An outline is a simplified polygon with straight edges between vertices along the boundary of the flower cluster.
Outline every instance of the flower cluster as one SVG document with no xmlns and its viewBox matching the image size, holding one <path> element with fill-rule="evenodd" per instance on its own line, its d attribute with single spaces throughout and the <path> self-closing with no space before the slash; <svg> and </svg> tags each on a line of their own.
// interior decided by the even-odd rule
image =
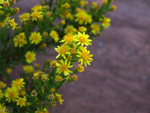
<svg viewBox="0 0 150 113">
<path fill-rule="evenodd" d="M 40 3 L 42 4 L 37 4 L 30 9 L 30 11 L 19 15 L 19 20 L 21 24 L 18 24 L 14 18 L 16 14 L 20 12 L 20 9 L 12 5 L 18 2 L 15 0 L 0 0 L 0 66 L 0 81 L 0 113 L 18 113 L 23 112 L 27 113 L 31 112 L 40 113 L 48 113 L 48 108 L 56 106 L 58 101 L 61 105 L 63 101 L 62 95 L 58 93 L 59 88 L 64 84 L 70 82 L 76 81 L 77 77 L 76 73 L 80 72 L 84 72 L 84 68 L 91 64 L 93 60 L 93 56 L 88 49 L 88 45 L 92 45 L 92 41 L 96 36 L 100 36 L 102 31 L 107 28 L 109 28 L 111 20 L 107 17 L 105 15 L 107 12 L 116 10 L 116 5 L 111 5 L 113 0 L 102 0 L 100 5 L 93 1 L 91 5 L 85 0 L 57 0 L 55 3 L 54 0 L 45 0 Z M 56 60 L 46 60 L 42 66 L 36 63 L 36 53 L 43 53 L 47 54 L 46 48 L 50 48 L 54 46 L 57 53 Z M 11 74 L 14 68 L 20 64 L 23 68 L 24 72 L 21 77 L 16 79 L 17 80 L 12 80 Z M 9 84 L 11 83 L 11 85 L 5 85 L 5 80 Z"/>
</svg>

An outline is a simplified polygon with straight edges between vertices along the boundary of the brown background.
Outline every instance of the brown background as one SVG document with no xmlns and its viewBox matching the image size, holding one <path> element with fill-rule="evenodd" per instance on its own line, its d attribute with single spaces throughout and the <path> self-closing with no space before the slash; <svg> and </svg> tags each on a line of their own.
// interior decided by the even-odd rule
<svg viewBox="0 0 150 113">
<path fill-rule="evenodd" d="M 90 48 L 92 54 L 94 54 L 92 65 L 87 68 L 84 73 L 78 73 L 78 81 L 76 82 L 66 84 L 61 88 L 59 93 L 63 94 L 64 103 L 61 107 L 59 104 L 54 108 L 50 109 L 50 113 L 150 113 L 150 0 L 114 0 L 114 4 L 117 5 L 118 9 L 112 13 L 106 15 L 112 19 L 111 27 L 103 32 L 101 37 L 97 37 Z M 20 7 L 21 13 L 26 12 L 26 10 L 33 6 L 34 4 L 39 3 L 39 0 L 26 0 L 26 2 L 19 2 L 16 6 Z M 49 50 L 50 49 L 46 50 L 51 54 L 46 56 L 38 55 L 37 62 L 42 64 L 44 60 L 49 59 L 49 58 L 54 59 L 55 55 L 53 49 Z M 22 69 L 18 68 L 19 69 L 13 71 L 14 78 L 17 77 Z M 103 0 L 92 0 L 100 3 Z"/>
</svg>

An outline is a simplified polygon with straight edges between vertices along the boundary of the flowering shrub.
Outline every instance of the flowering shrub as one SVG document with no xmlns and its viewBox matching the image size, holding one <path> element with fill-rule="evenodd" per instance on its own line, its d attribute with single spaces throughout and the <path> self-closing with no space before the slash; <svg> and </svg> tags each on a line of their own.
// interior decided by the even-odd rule
<svg viewBox="0 0 150 113">
<path fill-rule="evenodd" d="M 112 0 L 103 0 L 101 5 L 94 2 L 88 6 L 88 1 L 80 0 L 57 0 L 55 4 L 52 0 L 42 1 L 42 5 L 37 4 L 28 12 L 20 15 L 19 18 L 21 24 L 16 23 L 14 18 L 11 17 L 20 11 L 18 7 L 12 8 L 12 6 L 17 0 L 0 0 L 0 74 L 2 77 L 3 81 L 0 81 L 0 113 L 6 113 L 10 112 L 18 113 L 22 112 L 27 113 L 33 112 L 38 113 L 48 113 L 47 108 L 54 107 L 58 101 L 62 104 L 64 100 L 63 100 L 61 95 L 57 93 L 59 89 L 63 84 L 77 80 L 77 76 L 76 73 L 80 72 L 84 72 L 84 68 L 91 64 L 93 56 L 87 48 L 90 45 L 92 45 L 92 41 L 95 36 L 101 35 L 101 31 L 102 31 L 110 26 L 110 19 L 103 15 L 109 11 L 112 11 L 116 9 L 116 6 L 112 5 L 111 7 Z M 45 52 L 45 48 L 55 46 L 55 50 L 58 54 L 56 57 L 57 60 L 46 60 L 41 71 L 40 70 L 39 64 L 33 63 L 36 59 L 36 52 Z M 10 73 L 11 73 L 11 69 L 16 67 L 19 63 L 23 64 L 23 69 L 25 73 L 19 78 L 12 80 Z M 11 82 L 10 86 L 4 83 L 6 78 Z"/>
</svg>

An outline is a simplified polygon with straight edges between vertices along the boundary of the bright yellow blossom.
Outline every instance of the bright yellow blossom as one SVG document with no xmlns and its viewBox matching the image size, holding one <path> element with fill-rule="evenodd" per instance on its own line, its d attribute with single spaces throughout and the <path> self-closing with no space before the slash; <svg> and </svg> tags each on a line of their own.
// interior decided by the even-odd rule
<svg viewBox="0 0 150 113">
<path fill-rule="evenodd" d="M 58 33 L 54 30 L 53 29 L 50 33 L 50 36 L 55 40 L 53 41 L 58 42 L 59 41 L 59 37 Z"/>
<path fill-rule="evenodd" d="M 5 88 L 6 86 L 6 84 L 4 82 L 0 81 L 0 88 Z"/>
<path fill-rule="evenodd" d="M 23 13 L 25 14 L 21 14 L 19 17 L 22 23 L 23 22 L 29 20 L 30 16 L 30 13 Z"/>
<path fill-rule="evenodd" d="M 71 34 L 70 33 L 66 34 L 63 38 L 64 39 L 59 42 L 64 42 L 70 45 L 71 44 L 73 44 L 71 43 L 77 41 L 77 40 L 74 34 Z"/>
<path fill-rule="evenodd" d="M 10 103 L 12 100 L 14 102 L 19 96 L 19 94 L 16 87 L 12 87 L 10 88 L 8 87 L 5 91 L 6 102 L 7 101 Z"/>
<path fill-rule="evenodd" d="M 100 29 L 100 25 L 97 23 L 93 23 L 95 24 L 91 24 L 92 31 L 91 29 L 91 31 L 94 35 L 99 33 Z"/>
<path fill-rule="evenodd" d="M 40 33 L 39 32 L 37 33 L 38 32 L 34 32 L 30 34 L 32 35 L 29 37 L 29 39 L 32 45 L 33 43 L 37 45 L 38 44 L 42 41 L 42 37 Z"/>
<path fill-rule="evenodd" d="M 27 102 L 26 96 L 25 96 L 22 98 L 19 97 L 17 101 L 16 99 L 17 103 L 17 105 L 19 105 L 21 107 L 26 105 L 26 100 Z"/>
<path fill-rule="evenodd" d="M 81 62 L 81 65 L 83 65 L 83 62 L 86 67 L 88 63 L 89 66 L 90 64 L 90 63 L 93 59 L 90 57 L 94 56 L 89 53 L 91 52 L 86 49 L 81 50 L 83 51 L 77 51 L 77 55 L 78 53 L 77 57 L 79 57 L 78 63 L 79 62 Z"/>
<path fill-rule="evenodd" d="M 23 65 L 23 71 L 24 69 L 25 73 L 32 73 L 34 69 L 33 66 L 29 65 L 25 65 L 24 67 Z"/>
<path fill-rule="evenodd" d="M 87 34 L 84 33 L 86 32 L 80 33 L 79 31 L 77 35 L 76 35 L 78 43 L 78 45 L 81 44 L 81 46 L 86 45 L 86 46 L 91 45 L 91 41 L 93 40 L 89 39 L 89 35 Z"/>
<path fill-rule="evenodd" d="M 32 21 L 35 21 L 33 20 L 38 21 L 36 20 L 42 16 L 42 12 L 40 11 L 35 10 L 35 11 L 31 13 Z"/>
<path fill-rule="evenodd" d="M 13 80 L 12 85 L 14 87 L 16 87 L 20 89 L 23 87 L 24 87 L 25 83 L 23 78 L 18 78 L 20 79 Z"/>
<path fill-rule="evenodd" d="M 78 24 L 85 24 L 93 22 L 92 21 L 92 16 L 88 14 L 85 10 L 81 9 L 78 9 L 81 11 L 78 11 L 75 15 L 76 19 L 74 20 L 80 23 Z"/>
<path fill-rule="evenodd" d="M 58 47 L 54 49 L 58 52 L 58 55 L 55 57 L 58 58 L 61 56 L 64 58 L 66 58 L 66 55 L 71 53 L 69 52 L 70 48 L 68 45 L 64 44 L 60 46 L 56 46 Z"/>
<path fill-rule="evenodd" d="M 108 0 L 103 0 L 103 4 L 106 5 L 108 2 Z"/>
<path fill-rule="evenodd" d="M 77 67 L 77 71 L 80 72 L 84 72 L 84 68 L 80 63 Z"/>
<path fill-rule="evenodd" d="M 98 4 L 96 2 L 92 2 L 92 7 L 97 10 L 98 8 Z"/>
<path fill-rule="evenodd" d="M 75 26 L 70 25 L 67 25 L 67 26 L 64 31 L 65 31 L 65 34 L 69 33 L 73 33 L 72 34 L 77 32 L 77 29 L 73 27 Z"/>
<path fill-rule="evenodd" d="M 28 51 L 25 55 L 26 61 L 27 63 L 31 63 L 36 60 L 36 54 L 32 51 Z"/>
<path fill-rule="evenodd" d="M 38 11 L 42 10 L 42 6 L 38 4 L 37 4 L 30 10 L 34 11 Z"/>
<path fill-rule="evenodd" d="M 24 46 L 26 43 L 27 45 L 27 42 L 26 37 L 24 32 L 23 32 L 18 35 L 13 39 L 15 47 L 19 46 L 20 48 Z"/>
<path fill-rule="evenodd" d="M 81 0 L 79 3 L 80 6 L 83 7 L 84 7 L 85 3 L 83 0 Z"/>
<path fill-rule="evenodd" d="M 105 17 L 102 23 L 102 26 L 104 26 L 104 28 L 108 28 L 110 25 L 110 20 L 111 22 L 110 18 L 107 18 Z"/>
<path fill-rule="evenodd" d="M 61 59 L 60 62 L 61 63 L 57 69 L 57 73 L 59 74 L 64 73 L 65 76 L 69 75 L 69 74 L 73 72 L 68 69 L 74 66 L 70 64 L 70 60 L 68 63 L 67 58 L 65 61 Z"/>
<path fill-rule="evenodd" d="M 117 6 L 113 5 L 112 8 L 113 11 L 117 9 Z"/>
<path fill-rule="evenodd" d="M 86 32 L 87 30 L 87 28 L 83 26 L 81 26 L 77 29 L 81 32 Z"/>
<path fill-rule="evenodd" d="M 57 98 L 62 106 L 62 102 L 65 100 L 63 100 L 61 95 L 57 93 L 56 94 Z"/>
<path fill-rule="evenodd" d="M 14 20 L 16 19 L 11 19 L 10 21 L 9 19 L 9 24 L 12 28 L 13 31 L 16 27 L 17 24 L 18 26 L 17 22 L 16 24 Z"/>
</svg>

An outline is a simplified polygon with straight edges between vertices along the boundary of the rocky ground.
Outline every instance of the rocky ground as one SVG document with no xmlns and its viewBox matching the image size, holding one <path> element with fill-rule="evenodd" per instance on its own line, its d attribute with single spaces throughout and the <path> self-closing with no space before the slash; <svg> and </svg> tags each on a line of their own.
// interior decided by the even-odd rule
<svg viewBox="0 0 150 113">
<path fill-rule="evenodd" d="M 150 0 L 115 0 L 114 4 L 117 5 L 118 9 L 112 13 L 106 15 L 112 19 L 111 27 L 103 32 L 101 37 L 97 37 L 90 49 L 94 56 L 94 60 L 91 66 L 86 69 L 84 73 L 79 74 L 77 82 L 71 83 L 66 84 L 61 88 L 59 93 L 63 94 L 64 102 L 62 106 L 59 105 L 50 110 L 50 113 L 150 113 L 150 6 Z M 32 6 L 36 1 L 25 0 L 27 4 L 21 7 L 22 12 L 24 8 Z M 42 62 L 46 59 L 55 57 L 44 56 L 38 55 L 38 62 Z M 101 0 L 92 0 L 94 1 L 101 2 Z M 16 71 L 13 72 L 16 73 Z"/>
</svg>

